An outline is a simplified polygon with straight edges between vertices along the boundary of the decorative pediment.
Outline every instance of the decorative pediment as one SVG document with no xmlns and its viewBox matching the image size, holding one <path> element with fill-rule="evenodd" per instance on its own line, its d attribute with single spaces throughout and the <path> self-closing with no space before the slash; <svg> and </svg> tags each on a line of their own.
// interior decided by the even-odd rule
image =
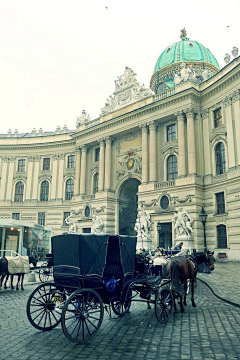
<svg viewBox="0 0 240 360">
<path fill-rule="evenodd" d="M 124 75 L 118 77 L 118 80 L 115 81 L 115 92 L 109 98 L 105 104 L 105 106 L 101 111 L 101 115 L 103 116 L 116 110 L 140 100 L 148 97 L 154 95 L 154 93 L 151 89 L 147 88 L 146 89 L 144 85 L 140 85 L 135 76 L 136 75 L 131 68 L 126 67 L 125 70 Z"/>
<path fill-rule="evenodd" d="M 226 138 L 227 136 L 227 134 L 225 130 L 216 132 L 211 136 L 210 141 L 213 144 L 217 142 L 224 141 L 222 142 L 227 142 Z"/>
<path fill-rule="evenodd" d="M 168 146 L 167 148 L 163 150 L 163 152 L 164 156 L 171 155 L 178 155 L 178 152 L 177 147 L 172 146 Z"/>
</svg>

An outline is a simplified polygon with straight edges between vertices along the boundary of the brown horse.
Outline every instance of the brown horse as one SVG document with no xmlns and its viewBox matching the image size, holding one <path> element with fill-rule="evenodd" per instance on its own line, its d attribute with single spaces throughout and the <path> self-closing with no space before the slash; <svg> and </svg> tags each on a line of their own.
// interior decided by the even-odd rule
<svg viewBox="0 0 240 360">
<path fill-rule="evenodd" d="M 191 297 L 192 307 L 196 307 L 194 300 L 194 287 L 196 280 L 197 271 L 195 266 L 193 262 L 188 258 L 183 256 L 179 256 L 172 259 L 170 266 L 170 270 L 171 286 L 174 293 L 174 310 L 176 310 L 175 298 L 179 296 L 180 300 L 180 306 L 182 314 L 184 310 L 183 304 L 187 306 L 186 299 L 188 284 L 188 280 L 190 281 L 191 289 Z M 184 296 L 184 302 L 182 300 Z"/>
</svg>

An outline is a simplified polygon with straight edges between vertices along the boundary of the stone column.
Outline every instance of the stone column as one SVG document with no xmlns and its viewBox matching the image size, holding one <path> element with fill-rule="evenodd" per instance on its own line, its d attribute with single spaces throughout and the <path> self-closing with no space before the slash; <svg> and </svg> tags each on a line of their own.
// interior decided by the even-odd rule
<svg viewBox="0 0 240 360">
<path fill-rule="evenodd" d="M 65 189 L 63 189 L 63 182 L 64 166 L 65 154 L 59 154 L 58 174 L 57 189 L 57 197 L 58 199 L 62 199 L 64 198 L 63 193 L 64 190 L 65 192 Z"/>
<path fill-rule="evenodd" d="M 8 164 L 9 158 L 5 157 L 2 160 L 2 168 L 1 179 L 0 186 L 1 184 L 0 191 L 0 200 L 5 200 L 6 181 L 7 180 L 8 170 Z"/>
<path fill-rule="evenodd" d="M 38 199 L 39 183 L 39 179 L 40 161 L 40 156 L 36 156 L 34 162 L 33 180 L 32 197 L 32 201 L 37 201 Z"/>
<path fill-rule="evenodd" d="M 54 156 L 53 154 L 52 169 L 52 176 L 51 193 L 51 200 L 56 200 L 57 195 L 57 191 L 58 173 L 58 162 L 59 156 L 60 155 L 56 154 Z"/>
<path fill-rule="evenodd" d="M 157 127 L 155 122 L 151 122 L 149 125 L 149 158 L 150 174 L 149 178 L 150 182 L 156 182 L 157 179 L 156 174 L 156 158 L 157 160 L 156 151 L 156 129 Z"/>
<path fill-rule="evenodd" d="M 140 126 L 142 131 L 142 183 L 144 184 L 148 183 L 149 176 L 148 171 L 148 164 L 149 166 L 148 159 L 148 128 L 146 124 L 144 124 Z"/>
<path fill-rule="evenodd" d="M 105 144 L 104 140 L 100 140 L 100 148 L 99 165 L 99 191 L 103 191 L 104 189 L 104 177 L 105 159 Z"/>
<path fill-rule="evenodd" d="M 196 174 L 196 158 L 195 141 L 195 137 L 194 118 L 194 113 L 193 109 L 188 109 L 186 113 L 187 119 L 187 133 L 188 157 L 188 173 L 191 174 Z"/>
<path fill-rule="evenodd" d="M 233 127 L 232 110 L 232 100 L 230 96 L 228 96 L 224 99 L 225 115 L 224 119 L 227 130 L 228 148 L 228 168 L 234 167 L 236 163 L 235 160 L 234 140 L 234 131 Z"/>
<path fill-rule="evenodd" d="M 235 132 L 236 140 L 235 138 L 237 150 L 236 159 L 237 160 L 236 163 L 238 166 L 240 163 L 240 90 L 238 89 L 233 93 L 232 100 L 233 104 L 233 108 L 235 123 Z"/>
<path fill-rule="evenodd" d="M 186 152 L 185 148 L 186 144 L 185 138 L 184 123 L 184 115 L 181 111 L 174 115 L 177 116 L 177 122 L 178 130 L 177 134 L 178 142 L 178 177 L 185 177 L 186 175 Z"/>
<path fill-rule="evenodd" d="M 27 176 L 26 191 L 26 195 L 25 199 L 28 201 L 30 201 L 31 198 L 32 182 L 33 171 L 34 157 L 32 157 L 32 156 L 28 158 Z"/>
<path fill-rule="evenodd" d="M 74 190 L 74 195 L 78 195 L 80 192 L 80 163 L 81 159 L 80 148 L 76 148 L 75 159 L 75 173 Z"/>
<path fill-rule="evenodd" d="M 7 201 L 11 201 L 12 199 L 12 193 L 13 181 L 14 167 L 16 159 L 15 157 L 11 157 L 10 159 L 9 157 L 8 169 L 7 180 L 6 195 L 6 199 Z M 26 176 L 26 175 L 27 174 L 23 175 Z"/>
<path fill-rule="evenodd" d="M 204 175 L 208 175 L 211 174 L 211 155 L 210 157 L 211 151 L 210 147 L 209 128 L 209 111 L 208 109 L 204 109 L 201 114 L 202 120 L 203 140 L 203 144 L 204 164 Z"/>
<path fill-rule="evenodd" d="M 106 146 L 105 163 L 105 191 L 110 191 L 111 189 L 111 144 L 112 140 L 109 136 L 106 140 Z"/>
<path fill-rule="evenodd" d="M 81 156 L 81 163 L 80 186 L 80 193 L 81 195 L 85 195 L 86 191 L 86 169 L 87 161 L 86 163 L 87 149 L 85 145 L 81 148 L 82 155 Z"/>
</svg>

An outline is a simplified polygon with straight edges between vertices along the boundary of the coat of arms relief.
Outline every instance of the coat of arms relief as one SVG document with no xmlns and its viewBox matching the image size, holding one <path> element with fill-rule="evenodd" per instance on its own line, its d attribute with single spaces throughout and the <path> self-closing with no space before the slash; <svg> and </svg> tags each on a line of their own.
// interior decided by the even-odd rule
<svg viewBox="0 0 240 360">
<path fill-rule="evenodd" d="M 117 180 L 118 180 L 123 176 L 130 172 L 131 173 L 142 174 L 142 159 L 137 153 L 137 152 L 131 149 L 122 157 L 120 161 L 118 161 L 117 170 Z"/>
<path fill-rule="evenodd" d="M 155 95 L 151 89 L 147 88 L 146 89 L 144 85 L 140 85 L 136 78 L 136 75 L 131 68 L 126 67 L 125 70 L 124 75 L 118 77 L 118 78 L 115 82 L 115 92 L 111 95 L 109 97 L 106 101 L 105 106 L 101 111 L 101 116 L 105 115 L 121 108 L 126 105 L 130 104 L 147 97 Z"/>
</svg>

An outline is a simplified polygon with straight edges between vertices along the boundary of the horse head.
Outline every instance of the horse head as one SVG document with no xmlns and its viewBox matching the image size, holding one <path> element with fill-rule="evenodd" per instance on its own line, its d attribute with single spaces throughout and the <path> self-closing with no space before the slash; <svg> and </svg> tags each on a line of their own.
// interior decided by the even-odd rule
<svg viewBox="0 0 240 360">
<path fill-rule="evenodd" d="M 213 271 L 215 267 L 214 265 L 215 261 L 215 258 L 213 257 L 214 251 L 210 252 L 212 251 L 207 251 L 206 257 L 206 261 L 205 262 L 208 267 L 211 271 Z"/>
</svg>

